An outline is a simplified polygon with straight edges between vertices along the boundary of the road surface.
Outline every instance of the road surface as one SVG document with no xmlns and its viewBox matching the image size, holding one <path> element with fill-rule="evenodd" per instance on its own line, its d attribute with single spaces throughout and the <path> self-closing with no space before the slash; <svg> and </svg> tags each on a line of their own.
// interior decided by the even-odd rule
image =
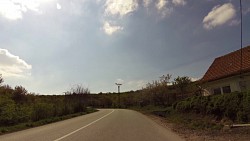
<svg viewBox="0 0 250 141">
<path fill-rule="evenodd" d="M 159 125 L 144 115 L 135 111 L 122 109 L 101 109 L 100 111 L 93 113 L 70 119 L 46 125 L 17 132 L 12 133 L 0 136 L 0 141 L 179 141 L 184 140 L 174 133 Z"/>
</svg>

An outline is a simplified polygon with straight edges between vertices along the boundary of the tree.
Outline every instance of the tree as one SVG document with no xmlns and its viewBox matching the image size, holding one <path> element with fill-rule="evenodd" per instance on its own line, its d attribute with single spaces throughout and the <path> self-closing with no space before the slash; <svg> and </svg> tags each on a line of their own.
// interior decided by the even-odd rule
<svg viewBox="0 0 250 141">
<path fill-rule="evenodd" d="M 170 104 L 170 98 L 168 89 L 171 77 L 171 75 L 169 74 L 165 75 L 162 75 L 160 78 L 160 80 L 153 81 L 152 83 L 149 83 L 145 86 L 147 87 L 143 89 L 145 93 L 147 93 L 145 98 L 148 99 L 150 104 L 152 104 L 160 106 L 165 106 Z"/>
<path fill-rule="evenodd" d="M 0 74 L 0 87 L 1 85 L 4 81 L 2 77 L 2 74 Z"/>
<path fill-rule="evenodd" d="M 167 74 L 166 76 L 164 75 L 160 77 L 160 80 L 161 84 L 162 84 L 166 87 L 170 82 L 170 80 L 172 76 L 173 75 Z"/>
<path fill-rule="evenodd" d="M 78 84 L 74 86 L 70 89 L 71 90 L 65 93 L 65 94 L 69 96 L 70 99 L 65 99 L 65 101 L 67 101 L 73 105 L 74 112 L 83 112 L 85 110 L 87 102 L 87 99 L 88 95 L 86 94 L 90 94 L 90 90 L 86 87 L 85 87 L 82 85 Z"/>
<path fill-rule="evenodd" d="M 26 101 L 26 96 L 28 92 L 24 87 L 20 86 L 16 86 L 13 93 L 13 100 L 18 103 L 22 103 Z"/>
<path fill-rule="evenodd" d="M 73 94 L 90 94 L 90 90 L 82 85 L 78 84 L 79 85 L 74 85 L 76 86 L 72 87 L 70 93 Z"/>
<path fill-rule="evenodd" d="M 168 74 L 166 75 L 164 75 L 160 77 L 160 82 L 162 87 L 163 87 L 161 94 L 162 92 L 162 100 L 166 101 L 165 100 L 165 96 L 167 99 L 167 104 L 170 104 L 170 101 L 168 89 L 168 85 L 170 82 L 170 78 L 171 80 L 172 75 Z"/>
<path fill-rule="evenodd" d="M 186 88 L 192 81 L 190 80 L 192 79 L 186 76 L 184 76 L 182 77 L 178 76 L 178 77 L 174 79 L 174 83 L 173 83 L 180 91 L 183 99 L 184 95 L 185 91 L 186 93 Z"/>
</svg>

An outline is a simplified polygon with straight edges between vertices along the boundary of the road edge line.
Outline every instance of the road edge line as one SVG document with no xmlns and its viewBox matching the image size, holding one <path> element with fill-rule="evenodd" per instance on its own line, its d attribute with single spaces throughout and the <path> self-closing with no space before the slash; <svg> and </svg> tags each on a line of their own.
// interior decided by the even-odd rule
<svg viewBox="0 0 250 141">
<path fill-rule="evenodd" d="M 54 140 L 55 141 L 59 141 L 77 132 L 93 124 L 102 119 L 106 117 L 115 111 L 114 108 L 111 112 L 96 120 L 86 125 L 71 132 L 61 137 Z"/>
</svg>

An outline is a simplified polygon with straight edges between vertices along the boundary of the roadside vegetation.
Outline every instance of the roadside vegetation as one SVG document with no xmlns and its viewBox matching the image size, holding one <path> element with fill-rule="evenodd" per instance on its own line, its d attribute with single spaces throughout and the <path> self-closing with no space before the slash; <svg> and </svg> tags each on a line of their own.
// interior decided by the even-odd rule
<svg viewBox="0 0 250 141">
<path fill-rule="evenodd" d="M 14 88 L 12 88 L 8 85 L 3 85 L 3 79 L 0 75 L 0 134 L 2 133 L 14 131 L 31 127 L 33 127 L 61 120 L 89 113 L 96 111 L 96 110 L 91 108 L 87 106 L 84 100 L 83 100 L 85 96 L 91 92 L 88 89 L 78 85 L 72 89 L 64 95 L 41 95 L 30 93 L 22 86 L 17 86 Z"/>
<path fill-rule="evenodd" d="M 239 93 L 235 93 L 220 95 L 216 95 L 204 97 L 205 96 L 192 96 L 177 102 L 168 107 L 149 107 L 136 109 L 146 113 L 150 113 L 164 118 L 170 122 L 178 124 L 182 124 L 183 126 L 193 130 L 220 130 L 226 125 L 230 125 L 234 123 L 250 123 L 250 92 L 241 92 L 243 93 L 237 92 Z"/>
<path fill-rule="evenodd" d="M 194 96 L 173 104 L 173 109 L 174 109 L 179 112 L 184 113 L 193 113 L 203 115 L 209 115 L 214 116 L 217 120 L 221 120 L 225 118 L 233 122 L 242 123 L 248 123 L 250 120 L 250 94 L 249 92 L 245 92 L 239 93 L 241 92 L 236 92 L 234 93 L 227 94 L 208 96 L 207 97 L 201 96 Z"/>
<path fill-rule="evenodd" d="M 136 91 L 125 92 L 120 94 L 114 93 L 105 94 L 101 93 L 95 96 L 92 106 L 95 107 L 118 108 L 119 107 L 124 108 L 128 108 L 140 111 L 147 114 L 151 114 L 163 117 L 170 121 L 178 124 L 182 124 L 186 127 L 189 127 L 190 129 L 211 130 L 218 130 L 222 129 L 224 125 L 230 125 L 234 123 L 250 123 L 250 92 L 238 92 L 226 94 L 206 96 L 202 96 L 202 89 L 198 82 L 192 82 L 190 78 L 186 76 L 174 78 L 171 83 L 171 75 L 167 74 L 168 75 L 163 75 L 160 79 L 147 84 L 146 87 L 140 90 Z M 119 96 L 120 98 L 120 103 L 119 100 Z"/>
<path fill-rule="evenodd" d="M 221 130 L 225 124 L 229 125 L 233 123 L 250 123 L 250 92 L 236 93 L 217 95 L 207 96 L 205 97 L 201 95 L 202 89 L 197 82 L 192 82 L 190 78 L 186 76 L 171 79 L 171 75 L 167 74 L 160 77 L 160 79 L 147 84 L 146 87 L 140 90 L 120 93 L 108 93 L 90 94 L 89 89 L 78 84 L 63 95 L 42 95 L 30 93 L 24 88 L 21 86 L 16 86 L 14 89 L 7 85 L 3 85 L 3 80 L 0 76 L 0 133 L 17 130 L 23 128 L 27 128 L 36 126 L 88 113 L 95 111 L 94 108 L 127 108 L 136 110 L 148 114 L 159 116 L 173 123 L 195 130 Z"/>
</svg>

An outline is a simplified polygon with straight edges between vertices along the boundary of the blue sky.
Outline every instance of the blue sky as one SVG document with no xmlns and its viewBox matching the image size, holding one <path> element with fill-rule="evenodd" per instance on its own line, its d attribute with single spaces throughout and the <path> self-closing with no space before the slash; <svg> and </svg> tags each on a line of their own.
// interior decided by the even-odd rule
<svg viewBox="0 0 250 141">
<path fill-rule="evenodd" d="M 28 91 L 43 94 L 61 94 L 69 89 L 76 84 L 81 84 L 89 88 L 93 93 L 104 92 L 113 92 L 117 91 L 116 82 L 122 83 L 121 91 L 127 91 L 140 89 L 147 83 L 157 79 L 164 74 L 172 74 L 173 78 L 179 76 L 189 76 L 195 80 L 201 78 L 215 58 L 233 51 L 240 48 L 240 15 L 239 0 L 204 0 L 200 1 L 196 0 L 32 0 L 0 0 L 0 72 L 3 76 L 5 84 L 9 84 L 13 87 L 16 85 L 23 85 Z M 250 45 L 250 1 L 246 0 L 242 0 L 243 8 L 243 46 Z"/>
</svg>

